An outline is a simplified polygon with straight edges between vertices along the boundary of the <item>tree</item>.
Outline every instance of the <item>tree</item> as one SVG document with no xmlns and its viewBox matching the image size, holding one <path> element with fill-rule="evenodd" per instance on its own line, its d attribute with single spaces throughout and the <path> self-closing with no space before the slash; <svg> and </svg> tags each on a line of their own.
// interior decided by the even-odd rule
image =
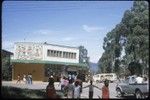
<svg viewBox="0 0 150 100">
<path fill-rule="evenodd" d="M 148 33 L 149 27 L 149 17 L 148 2 L 144 1 L 134 1 L 133 6 L 130 10 L 126 10 L 120 23 L 116 25 L 116 27 L 106 34 L 106 36 L 104 39 L 103 46 L 104 52 L 101 57 L 98 63 L 102 66 L 100 66 L 103 72 L 107 72 L 108 69 L 110 73 L 110 68 L 112 68 L 111 70 L 116 73 L 120 73 L 119 72 L 121 65 L 121 60 L 125 60 L 123 61 L 125 62 L 123 66 L 126 66 L 131 65 L 128 67 L 132 74 L 135 73 L 133 74 L 139 73 L 138 70 L 142 69 L 144 73 L 149 73 L 145 70 L 150 67 L 149 66 L 148 60 L 149 62 L 149 31 Z M 131 70 L 135 67 L 131 67 L 132 63 L 131 62 L 137 63 L 137 65 L 141 64 L 140 65 L 140 67 L 137 66 L 133 72 Z M 125 52 L 125 54 L 122 58 L 121 56 L 123 48 L 124 48 Z M 142 63 L 140 64 L 140 60 Z"/>
<path fill-rule="evenodd" d="M 128 67 L 129 71 L 130 71 L 131 75 L 137 74 L 138 76 L 138 74 L 142 74 L 141 69 L 142 67 L 140 63 L 135 62 L 131 62 Z"/>
<path fill-rule="evenodd" d="M 11 80 L 12 76 L 12 67 L 10 63 L 10 56 L 7 52 L 6 54 L 6 51 L 2 51 L 2 79 L 5 80 Z"/>
</svg>

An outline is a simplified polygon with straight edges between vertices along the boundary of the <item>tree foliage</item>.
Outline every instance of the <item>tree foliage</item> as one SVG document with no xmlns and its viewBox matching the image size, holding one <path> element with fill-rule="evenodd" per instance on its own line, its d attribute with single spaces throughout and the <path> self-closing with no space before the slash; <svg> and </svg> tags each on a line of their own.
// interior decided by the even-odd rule
<svg viewBox="0 0 150 100">
<path fill-rule="evenodd" d="M 131 73 L 137 74 L 140 72 L 139 71 L 147 73 L 146 70 L 149 65 L 148 61 L 149 61 L 149 18 L 148 14 L 149 14 L 148 6 L 148 2 L 144 1 L 135 1 L 133 2 L 133 6 L 130 10 L 126 10 L 120 23 L 116 25 L 116 27 L 111 31 L 107 33 L 105 38 L 104 39 L 103 46 L 104 52 L 99 60 L 98 64 L 101 69 L 101 72 L 114 72 L 120 74 L 120 72 L 121 72 L 119 67 L 122 67 L 119 65 L 123 64 L 130 72 Z M 141 63 L 140 67 L 137 66 L 131 67 L 132 63 L 131 62 Z M 121 56 L 123 52 L 123 48 L 124 50 L 125 55 Z M 132 71 L 134 67 L 135 71 Z M 121 62 L 123 59 L 124 63 Z"/>
</svg>

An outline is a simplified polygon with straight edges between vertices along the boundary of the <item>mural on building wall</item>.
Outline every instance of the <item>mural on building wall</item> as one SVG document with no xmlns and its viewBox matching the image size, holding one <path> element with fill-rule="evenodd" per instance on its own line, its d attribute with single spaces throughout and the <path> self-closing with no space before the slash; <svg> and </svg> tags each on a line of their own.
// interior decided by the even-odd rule
<svg viewBox="0 0 150 100">
<path fill-rule="evenodd" d="M 29 45 L 25 44 L 18 44 L 16 47 L 16 56 L 17 54 L 16 58 L 17 57 L 16 59 L 33 60 L 36 59 L 38 60 L 41 60 L 42 58 L 42 45 L 36 44 L 27 44 Z"/>
</svg>

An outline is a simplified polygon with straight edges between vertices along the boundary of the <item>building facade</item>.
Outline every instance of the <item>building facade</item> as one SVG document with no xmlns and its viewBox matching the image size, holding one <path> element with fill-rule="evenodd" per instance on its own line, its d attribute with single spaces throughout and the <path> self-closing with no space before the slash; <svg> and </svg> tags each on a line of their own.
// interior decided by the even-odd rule
<svg viewBox="0 0 150 100">
<path fill-rule="evenodd" d="M 75 47 L 66 46 L 50 44 L 46 43 L 42 43 L 24 42 L 16 42 L 14 46 L 14 56 L 12 60 L 13 69 L 12 78 L 14 80 L 16 80 L 19 73 L 22 77 L 24 73 L 25 74 L 32 74 L 33 80 L 42 81 L 47 81 L 49 76 L 52 75 L 54 76 L 56 81 L 59 81 L 60 76 L 63 75 L 67 76 L 68 74 L 69 73 L 74 74 L 78 74 L 79 71 L 83 71 L 83 72 L 87 70 L 87 66 L 88 65 L 79 63 L 79 48 Z"/>
</svg>

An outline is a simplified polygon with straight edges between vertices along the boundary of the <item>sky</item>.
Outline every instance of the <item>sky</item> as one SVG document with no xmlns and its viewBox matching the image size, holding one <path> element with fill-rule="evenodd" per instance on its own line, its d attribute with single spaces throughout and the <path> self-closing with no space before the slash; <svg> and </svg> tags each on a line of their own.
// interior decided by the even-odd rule
<svg viewBox="0 0 150 100">
<path fill-rule="evenodd" d="M 126 10 L 130 10 L 133 4 L 133 1 L 4 1 L 2 4 L 2 48 L 9 51 L 14 52 L 14 42 L 46 42 L 52 44 L 64 45 L 69 46 L 77 47 L 81 45 L 85 47 L 88 51 L 88 55 L 90 58 L 90 62 L 97 63 L 103 52 L 104 52 L 103 47 L 103 40 L 107 33 L 113 29 L 116 25 L 120 23 L 124 13 Z"/>
</svg>

